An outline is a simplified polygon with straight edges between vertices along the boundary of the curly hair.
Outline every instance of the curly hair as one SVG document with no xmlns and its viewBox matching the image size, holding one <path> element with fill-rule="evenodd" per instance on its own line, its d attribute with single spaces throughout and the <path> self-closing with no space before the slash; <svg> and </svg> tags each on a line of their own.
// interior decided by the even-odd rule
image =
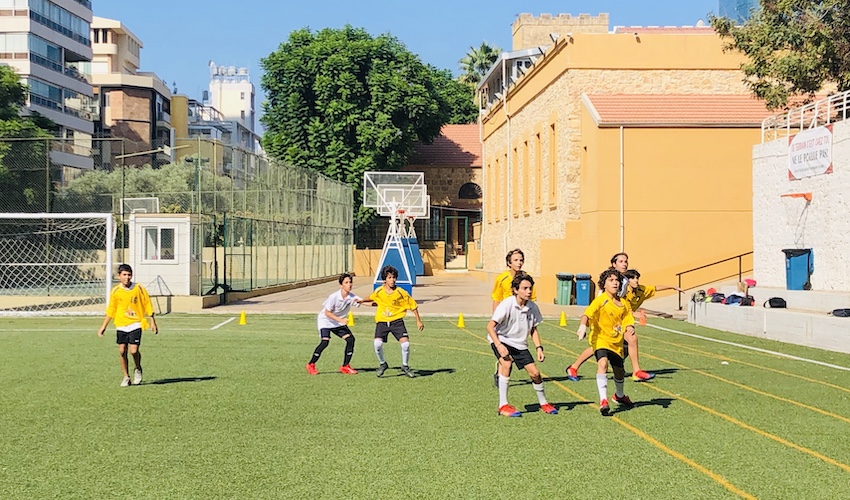
<svg viewBox="0 0 850 500">
<path fill-rule="evenodd" d="M 613 275 L 617 277 L 618 282 L 622 282 L 624 275 L 612 267 L 607 269 L 601 273 L 598 282 L 599 290 L 604 290 L 605 286 L 605 282 L 606 282 L 609 276 Z"/>
<path fill-rule="evenodd" d="M 514 292 L 518 290 L 520 286 L 522 281 L 528 281 L 533 289 L 534 281 L 532 277 L 523 271 L 519 271 L 513 279 L 511 285 L 512 289 Z"/>
</svg>

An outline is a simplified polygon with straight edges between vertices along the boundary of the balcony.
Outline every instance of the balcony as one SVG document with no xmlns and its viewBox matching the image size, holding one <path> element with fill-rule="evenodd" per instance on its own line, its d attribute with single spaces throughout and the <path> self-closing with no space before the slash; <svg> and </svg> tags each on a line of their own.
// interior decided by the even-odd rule
<svg viewBox="0 0 850 500">
<path fill-rule="evenodd" d="M 170 118 L 171 120 L 170 114 L 164 111 L 158 111 L 156 118 L 156 127 L 163 129 L 170 129 L 171 127 Z"/>
</svg>

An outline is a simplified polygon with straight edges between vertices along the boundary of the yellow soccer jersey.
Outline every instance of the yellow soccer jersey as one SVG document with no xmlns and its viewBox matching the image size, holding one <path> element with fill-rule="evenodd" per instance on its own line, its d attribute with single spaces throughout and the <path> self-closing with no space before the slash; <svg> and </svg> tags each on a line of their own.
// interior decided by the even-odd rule
<svg viewBox="0 0 850 500">
<path fill-rule="evenodd" d="M 130 325 L 139 322 L 143 330 L 148 329 L 148 323 L 145 316 L 153 316 L 153 311 L 152 304 L 148 294 L 143 287 L 133 282 L 132 288 L 128 289 L 124 288 L 121 284 L 115 286 L 112 290 L 110 296 L 110 300 L 105 314 L 112 319 L 117 328 Z"/>
<path fill-rule="evenodd" d="M 406 291 L 399 287 L 388 294 L 382 285 L 369 296 L 369 300 L 373 301 L 377 304 L 377 309 L 375 317 L 375 322 L 390 322 L 404 317 L 407 310 L 414 310 L 418 307 L 416 302 Z"/>
<path fill-rule="evenodd" d="M 494 301 L 500 303 L 505 299 L 514 295 L 511 287 L 513 278 L 509 269 L 507 270 L 497 276 L 494 285 L 493 291 L 491 297 Z M 537 301 L 536 288 L 532 288 L 531 301 Z"/>
<path fill-rule="evenodd" d="M 621 301 L 622 306 L 617 306 L 609 296 L 603 293 L 595 298 L 583 313 L 589 318 L 589 331 L 588 340 L 594 351 L 600 349 L 607 349 L 623 357 L 624 334 L 626 327 L 635 325 L 629 302 L 625 300 Z"/>
<path fill-rule="evenodd" d="M 644 301 L 652 297 L 656 294 L 656 287 L 640 285 L 635 289 L 630 288 L 626 295 L 625 300 L 629 302 L 632 311 L 637 311 Z"/>
</svg>

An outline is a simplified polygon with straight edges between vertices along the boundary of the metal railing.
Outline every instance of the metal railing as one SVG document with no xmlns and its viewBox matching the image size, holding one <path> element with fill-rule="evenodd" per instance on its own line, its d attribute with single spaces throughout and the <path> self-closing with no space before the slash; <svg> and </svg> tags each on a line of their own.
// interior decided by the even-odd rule
<svg viewBox="0 0 850 500">
<path fill-rule="evenodd" d="M 676 274 L 678 281 L 678 288 L 682 289 L 682 277 L 686 274 L 711 267 L 738 259 L 738 281 L 741 282 L 744 270 L 743 267 L 743 257 L 754 254 L 752 251 L 746 253 L 741 254 L 725 259 L 708 264 L 681 272 Z M 678 309 L 683 310 L 682 297 L 681 292 L 678 296 Z M 693 286 L 700 286 L 708 283 L 708 282 L 695 285 Z M 750 271 L 753 269 L 749 269 L 746 271 Z M 730 276 L 726 276 L 723 278 L 727 278 Z"/>
<path fill-rule="evenodd" d="M 850 91 L 845 91 L 782 113 L 770 117 L 763 120 L 761 128 L 761 142 L 765 143 L 781 137 L 787 137 L 798 132 L 835 122 L 846 120 L 850 103 Z"/>
</svg>

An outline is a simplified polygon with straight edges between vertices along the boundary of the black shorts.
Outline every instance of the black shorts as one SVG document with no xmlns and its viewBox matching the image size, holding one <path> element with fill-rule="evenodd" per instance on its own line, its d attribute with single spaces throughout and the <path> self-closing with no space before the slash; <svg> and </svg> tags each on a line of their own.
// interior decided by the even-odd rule
<svg viewBox="0 0 850 500">
<path fill-rule="evenodd" d="M 117 331 L 116 344 L 129 344 L 140 345 L 142 334 L 141 328 L 134 330 L 129 332 Z"/>
<path fill-rule="evenodd" d="M 389 322 L 380 322 L 376 323 L 375 338 L 380 338 L 385 342 L 387 341 L 389 333 L 392 333 L 396 340 L 399 340 L 404 337 L 409 337 L 404 321 L 402 318 Z"/>
<path fill-rule="evenodd" d="M 595 356 L 597 361 L 603 358 L 607 358 L 611 367 L 624 368 L 624 359 L 614 352 L 607 349 L 599 349 L 595 351 Z"/>
<path fill-rule="evenodd" d="M 333 333 L 341 338 L 346 335 L 353 335 L 347 325 L 337 327 L 333 328 L 323 328 L 319 330 L 320 338 L 323 339 L 330 339 L 330 334 Z"/>
<path fill-rule="evenodd" d="M 536 363 L 528 349 L 521 350 L 507 344 L 503 344 L 507 349 L 514 363 L 519 369 L 523 369 L 527 365 Z M 494 343 L 490 343 L 491 347 L 497 359 L 502 359 Z"/>
</svg>

